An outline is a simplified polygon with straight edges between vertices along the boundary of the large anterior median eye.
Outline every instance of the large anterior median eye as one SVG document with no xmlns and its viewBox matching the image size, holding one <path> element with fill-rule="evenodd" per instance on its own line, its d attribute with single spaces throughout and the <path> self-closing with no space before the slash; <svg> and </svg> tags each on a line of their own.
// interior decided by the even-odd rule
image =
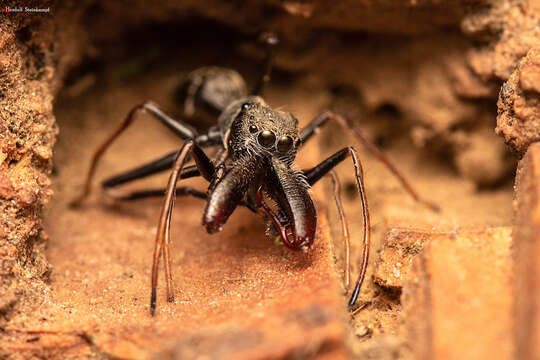
<svg viewBox="0 0 540 360">
<path fill-rule="evenodd" d="M 263 130 L 258 136 L 258 140 L 259 144 L 266 148 L 272 147 L 275 144 L 276 138 L 275 134 L 271 131 L 267 130 Z"/>
<path fill-rule="evenodd" d="M 291 148 L 293 144 L 293 140 L 291 137 L 287 136 L 282 136 L 279 140 L 277 144 L 277 150 L 280 152 L 288 152 Z"/>
</svg>

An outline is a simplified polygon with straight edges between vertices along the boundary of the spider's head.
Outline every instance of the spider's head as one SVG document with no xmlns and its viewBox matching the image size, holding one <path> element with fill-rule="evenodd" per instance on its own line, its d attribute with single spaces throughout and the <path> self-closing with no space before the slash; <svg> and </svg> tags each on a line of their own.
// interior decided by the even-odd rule
<svg viewBox="0 0 540 360">
<path fill-rule="evenodd" d="M 259 97 L 249 97 L 231 104 L 220 116 L 218 120 L 225 146 L 234 162 L 210 196 L 204 221 L 209 231 L 213 231 L 223 224 L 247 191 L 256 197 L 257 206 L 266 212 L 274 230 L 278 232 L 285 245 L 291 249 L 298 250 L 311 246 L 315 238 L 317 217 L 316 210 L 308 192 L 309 185 L 303 172 L 295 170 L 291 167 L 301 142 L 297 119 L 292 114 L 272 109 Z M 264 194 L 271 198 L 277 210 L 266 204 Z"/>
<path fill-rule="evenodd" d="M 276 157 L 288 164 L 292 163 L 296 155 L 300 142 L 300 137 L 298 129 L 298 121 L 291 113 L 275 110 L 269 107 L 261 97 L 249 97 L 231 105 L 235 110 L 231 115 L 231 121 L 227 131 L 224 137 L 224 144 L 229 151 L 235 156 L 249 155 L 256 154 Z"/>
</svg>

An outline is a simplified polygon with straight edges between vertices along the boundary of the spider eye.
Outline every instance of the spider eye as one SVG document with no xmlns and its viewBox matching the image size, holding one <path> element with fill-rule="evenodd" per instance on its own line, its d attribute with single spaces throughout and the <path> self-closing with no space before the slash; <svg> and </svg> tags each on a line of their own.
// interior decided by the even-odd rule
<svg viewBox="0 0 540 360">
<path fill-rule="evenodd" d="M 258 136 L 258 140 L 259 144 L 266 148 L 268 148 L 274 145 L 276 140 L 276 136 L 273 132 L 268 130 L 263 130 Z"/>
<path fill-rule="evenodd" d="M 258 130 L 257 126 L 255 125 L 250 125 L 249 128 L 249 132 L 252 133 L 252 134 L 257 132 Z"/>
<path fill-rule="evenodd" d="M 288 151 L 289 151 L 293 144 L 293 140 L 291 137 L 287 136 L 282 136 L 279 140 L 277 144 L 277 150 L 280 152 L 284 153 Z"/>
<path fill-rule="evenodd" d="M 244 103 L 243 105 L 242 103 L 241 109 L 242 111 L 246 111 L 250 108 L 250 104 L 248 103 Z"/>
</svg>

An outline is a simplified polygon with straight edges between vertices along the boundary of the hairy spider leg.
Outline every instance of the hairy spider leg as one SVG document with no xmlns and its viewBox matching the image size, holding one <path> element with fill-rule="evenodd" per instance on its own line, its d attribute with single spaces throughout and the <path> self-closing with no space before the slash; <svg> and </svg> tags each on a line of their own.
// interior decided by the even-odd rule
<svg viewBox="0 0 540 360">
<path fill-rule="evenodd" d="M 406 179 L 404 175 L 399 171 L 386 155 L 373 143 L 369 140 L 356 124 L 349 119 L 343 116 L 330 111 L 326 111 L 314 119 L 301 131 L 301 138 L 303 143 L 313 136 L 317 131 L 321 127 L 329 120 L 335 120 L 342 126 L 350 130 L 359 142 L 380 161 L 384 164 L 391 173 L 396 177 L 403 187 L 415 201 L 425 205 L 434 211 L 441 211 L 438 205 L 421 197 Z"/>
<path fill-rule="evenodd" d="M 364 240 L 364 244 L 361 268 L 348 304 L 351 309 L 356 302 L 363 282 L 366 274 L 369 256 L 371 232 L 370 225 L 370 220 L 368 204 L 363 179 L 363 169 L 356 151 L 353 147 L 346 147 L 337 152 L 321 162 L 320 164 L 308 170 L 303 171 L 310 185 L 314 184 L 336 166 L 351 155 L 355 171 L 356 180 L 363 208 Z"/>
<path fill-rule="evenodd" d="M 128 192 L 115 190 L 114 187 L 153 175 L 171 168 L 178 154 L 177 150 L 146 164 L 114 176 L 102 182 L 101 186 L 107 196 L 116 200 L 126 201 L 130 201 L 153 197 L 161 197 L 165 195 L 165 189 L 151 189 Z M 190 195 L 197 198 L 206 199 L 207 197 L 205 192 L 202 192 L 191 187 L 180 187 L 176 189 L 176 196 L 185 196 Z M 196 165 L 191 165 L 183 168 L 180 174 L 180 178 L 183 179 L 201 176 L 200 172 Z"/>
</svg>

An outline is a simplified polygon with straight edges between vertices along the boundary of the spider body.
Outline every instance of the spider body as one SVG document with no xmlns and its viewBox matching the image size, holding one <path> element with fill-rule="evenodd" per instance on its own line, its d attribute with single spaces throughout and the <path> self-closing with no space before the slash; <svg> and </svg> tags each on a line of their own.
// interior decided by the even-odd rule
<svg viewBox="0 0 540 360">
<path fill-rule="evenodd" d="M 226 172 L 210 185 L 208 199 L 202 222 L 210 234 L 220 230 L 237 205 L 247 196 L 246 200 L 252 209 L 257 208 L 262 200 L 257 198 L 257 193 L 261 191 L 267 194 L 278 206 L 278 222 L 287 235 L 282 241 L 288 248 L 297 249 L 311 245 L 315 237 L 316 223 L 316 209 L 307 191 L 309 187 L 304 174 L 291 168 L 301 142 L 297 119 L 290 113 L 273 110 L 258 96 L 251 96 L 233 102 L 225 108 L 218 120 L 223 146 L 229 157 Z M 269 228 L 270 233 L 275 232 L 275 225 Z"/>
<path fill-rule="evenodd" d="M 283 244 L 292 250 L 309 249 L 315 239 L 317 224 L 317 212 L 307 189 L 326 175 L 331 175 L 334 185 L 334 195 L 339 212 L 347 251 L 345 288 L 349 287 L 349 240 L 347 226 L 339 197 L 339 182 L 332 169 L 347 158 L 351 157 L 363 211 L 364 234 L 363 238 L 364 248 L 359 275 L 349 301 L 349 307 L 354 306 L 366 273 L 369 253 L 370 231 L 369 212 L 364 188 L 361 164 L 353 147 L 344 147 L 311 169 L 299 170 L 293 164 L 299 149 L 329 120 L 335 120 L 348 129 L 395 174 L 412 196 L 419 201 L 418 196 L 397 170 L 375 146 L 367 140 L 355 124 L 344 117 L 327 110 L 299 131 L 297 119 L 290 113 L 273 109 L 259 95 L 264 84 L 268 81 L 273 47 L 278 41 L 271 34 L 263 37 L 267 52 L 261 75 L 249 97 L 242 76 L 233 70 L 214 67 L 201 68 L 191 73 L 184 87 L 187 98 L 184 102 L 184 114 L 188 117 L 193 115 L 198 107 L 203 106 L 218 116 L 216 125 L 202 134 L 184 121 L 172 118 L 151 101 L 135 106 L 116 130 L 99 147 L 94 154 L 82 194 L 71 204 L 80 205 L 90 192 L 92 179 L 99 160 L 110 145 L 134 120 L 137 112 L 144 111 L 162 123 L 185 141 L 181 149 L 165 155 L 148 163 L 105 180 L 101 187 L 117 199 L 126 201 L 155 196 L 165 197 L 156 234 L 152 271 L 150 313 L 155 314 L 159 260 L 164 256 L 167 284 L 167 300 L 174 301 L 169 249 L 170 239 L 170 224 L 176 195 L 188 195 L 207 200 L 201 222 L 210 234 L 219 232 L 237 207 L 244 206 L 263 217 L 268 225 L 268 234 L 280 237 Z M 147 190 L 121 194 L 109 192 L 112 188 L 169 169 L 171 173 L 166 189 Z M 188 187 L 177 187 L 179 179 L 202 176 L 209 184 L 206 192 Z M 216 159 L 210 160 L 203 150 L 208 147 L 219 147 Z M 190 155 L 195 165 L 185 165 Z M 267 205 L 267 197 L 275 206 Z"/>
</svg>

